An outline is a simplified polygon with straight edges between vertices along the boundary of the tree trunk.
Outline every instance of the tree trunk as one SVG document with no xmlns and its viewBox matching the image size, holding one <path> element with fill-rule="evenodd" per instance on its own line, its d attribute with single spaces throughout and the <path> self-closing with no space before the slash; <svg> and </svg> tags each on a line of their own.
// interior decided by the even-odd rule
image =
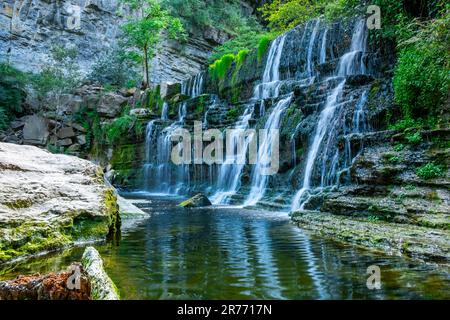
<svg viewBox="0 0 450 320">
<path fill-rule="evenodd" d="M 149 76 L 148 59 L 148 49 L 146 45 L 144 48 L 144 88 L 148 88 L 149 84 Z"/>
</svg>

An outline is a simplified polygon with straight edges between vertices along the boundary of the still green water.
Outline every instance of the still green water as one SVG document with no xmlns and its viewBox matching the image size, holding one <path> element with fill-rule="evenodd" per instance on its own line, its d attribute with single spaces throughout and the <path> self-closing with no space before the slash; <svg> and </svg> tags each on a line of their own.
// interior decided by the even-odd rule
<svg viewBox="0 0 450 320">
<path fill-rule="evenodd" d="M 249 210 L 237 208 L 184 209 L 176 207 L 179 199 L 143 195 L 139 197 L 152 201 L 139 204 L 150 215 L 140 218 L 124 219 L 122 235 L 120 242 L 94 245 L 102 255 L 107 272 L 119 288 L 122 299 L 427 299 L 431 298 L 450 299 L 450 275 L 448 269 L 431 265 L 416 263 L 403 258 L 384 255 L 305 234 L 302 230 L 291 224 L 286 213 Z M 35 258 L 9 267 L 0 273 L 0 279 L 11 279 L 21 274 L 43 273 L 65 269 L 72 261 L 79 261 L 84 249 L 76 248 L 68 251 Z M 367 276 L 366 271 L 369 265 L 378 265 L 381 269 L 381 290 L 369 290 L 366 285 Z"/>
</svg>

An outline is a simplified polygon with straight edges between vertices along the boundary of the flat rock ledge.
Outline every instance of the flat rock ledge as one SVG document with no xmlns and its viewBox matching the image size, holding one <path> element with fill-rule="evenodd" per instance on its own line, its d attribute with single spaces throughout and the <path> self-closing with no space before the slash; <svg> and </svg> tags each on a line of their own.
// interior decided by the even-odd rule
<svg viewBox="0 0 450 320">
<path fill-rule="evenodd" d="M 96 249 L 92 247 L 88 247 L 85 251 L 82 258 L 82 265 L 85 272 L 89 280 L 91 287 L 91 296 L 93 300 L 120 300 L 119 293 L 117 288 L 113 282 L 109 277 L 105 271 L 103 265 L 103 261 L 100 255 Z"/>
<path fill-rule="evenodd" d="M 443 265 L 450 266 L 450 231 L 446 230 L 433 229 L 424 227 L 405 224 L 376 221 L 372 222 L 359 218 L 335 215 L 328 213 L 312 211 L 298 211 L 290 214 L 292 221 L 301 228 L 310 232 L 321 236 L 362 246 L 368 248 L 380 250 L 393 255 L 402 255 L 425 262 L 435 263 Z"/>
<path fill-rule="evenodd" d="M 116 195 L 113 189 L 107 186 L 104 181 L 103 170 L 92 162 L 68 155 L 56 154 L 31 146 L 26 146 L 4 143 L 0 143 L 0 264 L 34 255 L 69 247 L 79 242 L 89 242 L 103 240 L 115 234 L 120 226 L 120 218 Z"/>
</svg>

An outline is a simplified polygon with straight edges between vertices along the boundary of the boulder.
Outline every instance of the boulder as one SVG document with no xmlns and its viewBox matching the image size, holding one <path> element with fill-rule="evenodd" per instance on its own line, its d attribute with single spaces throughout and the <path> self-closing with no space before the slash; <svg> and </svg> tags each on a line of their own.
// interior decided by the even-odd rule
<svg viewBox="0 0 450 320">
<path fill-rule="evenodd" d="M 59 139 L 62 139 L 75 137 L 76 134 L 75 133 L 72 127 L 65 127 L 58 130 L 58 132 L 56 134 Z"/>
<path fill-rule="evenodd" d="M 85 145 L 86 145 L 87 141 L 86 139 L 86 135 L 80 135 L 76 137 L 78 144 L 82 146 Z"/>
<path fill-rule="evenodd" d="M 166 100 L 170 99 L 174 96 L 181 93 L 181 84 L 179 83 L 161 83 L 160 88 L 160 95 L 162 99 Z"/>
<path fill-rule="evenodd" d="M 100 100 L 97 110 L 98 114 L 102 117 L 109 118 L 114 118 L 120 115 L 124 106 L 128 103 L 128 99 L 120 95 L 115 93 L 109 92 L 104 95 Z"/>
<path fill-rule="evenodd" d="M 70 126 L 76 130 L 84 133 L 88 131 L 81 125 L 77 123 L 73 122 L 68 124 L 70 125 L 68 126 Z"/>
<path fill-rule="evenodd" d="M 80 241 L 104 240 L 109 235 L 114 235 L 119 226 L 120 222 L 117 199 L 113 190 L 105 184 L 102 169 L 89 161 L 75 157 L 61 154 L 54 154 L 36 147 L 3 143 L 0 144 L 0 264 L 14 259 L 33 255 L 46 251 L 52 251 L 68 247 Z"/>
<path fill-rule="evenodd" d="M 66 147 L 72 145 L 73 141 L 71 140 L 73 139 L 67 138 L 66 139 L 58 140 L 56 144 L 58 146 L 62 147 Z"/>
<path fill-rule="evenodd" d="M 208 198 L 204 195 L 202 194 L 198 194 L 193 197 L 179 204 L 180 207 L 186 207 L 184 208 L 194 207 L 192 208 L 199 207 L 204 207 L 211 206 L 212 204 Z"/>
<path fill-rule="evenodd" d="M 58 96 L 58 104 L 56 108 L 56 113 L 59 115 L 71 115 L 76 113 L 80 110 L 83 103 L 83 98 L 77 95 L 67 94 L 62 94 Z"/>
<path fill-rule="evenodd" d="M 37 145 L 46 145 L 49 134 L 47 121 L 43 118 L 37 115 L 33 115 L 26 118 L 24 127 L 23 132 L 23 136 L 24 144 Z"/>
<path fill-rule="evenodd" d="M 115 285 L 104 270 L 102 258 L 96 249 L 92 247 L 86 248 L 82 258 L 82 265 L 86 273 L 91 285 L 91 296 L 93 300 L 120 300 L 119 295 L 117 287 Z"/>
</svg>

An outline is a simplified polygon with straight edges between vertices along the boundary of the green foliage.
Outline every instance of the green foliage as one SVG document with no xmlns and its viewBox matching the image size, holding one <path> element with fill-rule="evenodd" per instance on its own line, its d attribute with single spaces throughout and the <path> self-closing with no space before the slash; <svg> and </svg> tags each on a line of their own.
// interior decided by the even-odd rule
<svg viewBox="0 0 450 320">
<path fill-rule="evenodd" d="M 99 58 L 93 66 L 91 72 L 88 76 L 88 79 L 92 81 L 101 83 L 106 88 L 122 88 L 126 87 L 128 88 L 136 86 L 139 77 L 135 71 L 136 65 L 132 60 L 127 59 L 123 49 L 116 47 Z"/>
<path fill-rule="evenodd" d="M 417 169 L 416 174 L 421 178 L 426 180 L 433 179 L 443 176 L 444 172 L 444 170 L 443 166 L 437 165 L 435 163 L 431 162 Z"/>
<path fill-rule="evenodd" d="M 403 151 L 405 147 L 403 144 L 399 143 L 400 144 L 396 144 L 394 147 L 394 151 L 399 152 Z"/>
<path fill-rule="evenodd" d="M 357 0 L 275 0 L 265 4 L 260 10 L 270 29 L 279 32 L 284 32 L 319 16 L 324 16 L 329 20 L 350 16 L 354 16 L 362 13 L 361 1 Z"/>
<path fill-rule="evenodd" d="M 214 27 L 233 35 L 240 34 L 240 29 L 247 27 L 252 27 L 257 24 L 256 20 L 251 16 L 249 17 L 243 12 L 240 0 L 163 0 L 162 4 L 165 9 L 169 10 L 172 15 L 181 18 L 183 22 L 191 32 L 195 33 L 198 29 L 203 30 L 208 27 Z"/>
<path fill-rule="evenodd" d="M 131 9 L 135 11 L 135 14 L 130 16 L 129 21 L 122 26 L 124 37 L 122 45 L 127 48 L 126 53 L 126 57 L 131 60 L 142 64 L 143 68 L 144 82 L 146 86 L 149 84 L 149 61 L 153 58 L 156 53 L 158 43 L 160 43 L 163 32 L 167 32 L 169 38 L 176 39 L 185 37 L 184 29 L 181 20 L 170 15 L 169 11 L 163 10 L 160 3 L 156 0 L 122 0 L 123 3 L 129 5 Z"/>
<path fill-rule="evenodd" d="M 116 119 L 111 123 L 105 126 L 106 138 L 110 144 L 115 144 L 119 141 L 121 137 L 130 135 L 134 129 L 135 135 L 142 135 L 143 131 L 143 127 L 135 115 L 129 115 L 129 108 L 126 108 L 122 116 Z"/>
<path fill-rule="evenodd" d="M 415 21 L 403 27 L 403 34 L 407 34 L 406 39 L 400 42 L 399 60 L 395 70 L 394 80 L 395 100 L 402 109 L 404 116 L 413 119 L 435 117 L 435 112 L 438 108 L 445 100 L 450 89 L 450 42 L 448 41 L 450 34 L 450 13 L 444 17 L 428 23 L 424 26 Z"/>
<path fill-rule="evenodd" d="M 264 35 L 260 38 L 257 49 L 257 53 L 258 61 L 261 61 L 263 57 L 269 46 L 271 40 L 272 40 L 270 36 L 266 35 Z"/>
<path fill-rule="evenodd" d="M 51 50 L 51 59 L 43 67 L 40 73 L 36 74 L 31 77 L 32 86 L 39 98 L 45 98 L 50 93 L 60 94 L 69 92 L 80 85 L 82 80 L 82 77 L 77 60 L 78 52 L 76 48 L 70 48 L 59 45 L 54 45 Z"/>
<path fill-rule="evenodd" d="M 231 54 L 226 54 L 212 64 L 209 67 L 209 72 L 211 76 L 215 79 L 223 80 L 235 59 L 235 55 Z"/>
<path fill-rule="evenodd" d="M 405 135 L 405 139 L 409 142 L 408 143 L 416 145 L 416 144 L 420 144 L 422 141 L 422 136 L 420 132 L 418 131 L 416 132 L 410 132 Z"/>
<path fill-rule="evenodd" d="M 0 131 L 1 131 L 7 128 L 11 120 L 22 112 L 22 103 L 25 98 L 25 93 L 24 88 L 26 79 L 26 75 L 7 64 L 0 64 Z"/>
<path fill-rule="evenodd" d="M 231 119 L 235 119 L 239 116 L 239 112 L 237 108 L 231 108 L 233 109 L 228 110 L 227 114 L 227 118 Z"/>
</svg>

